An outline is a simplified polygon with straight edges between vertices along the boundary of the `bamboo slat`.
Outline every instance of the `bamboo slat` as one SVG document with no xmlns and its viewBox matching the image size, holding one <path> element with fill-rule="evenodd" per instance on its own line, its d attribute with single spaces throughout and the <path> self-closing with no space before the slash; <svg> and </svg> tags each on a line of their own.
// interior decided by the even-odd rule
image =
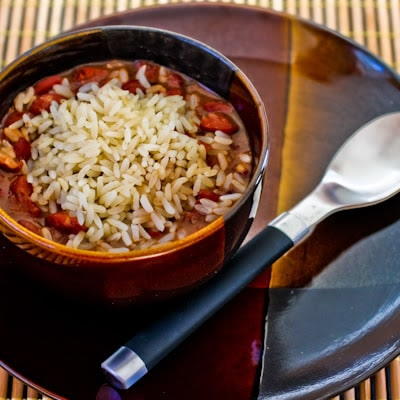
<svg viewBox="0 0 400 400">
<path fill-rule="evenodd" d="M 35 14 L 37 9 L 36 4 L 32 1 L 30 1 L 25 4 L 25 14 L 23 22 L 21 45 L 19 52 L 25 52 L 33 46 L 34 24 L 35 18 Z M 0 26 L 4 26 L 1 23 L 0 21 Z M 1 47 L 1 42 L 0 45 Z"/>
<path fill-rule="evenodd" d="M 381 369 L 375 376 L 375 397 L 380 400 L 387 400 L 388 398 L 387 394 L 386 377 L 385 369 Z"/>
<path fill-rule="evenodd" d="M 81 24 L 87 20 L 88 8 L 88 0 L 80 0 L 77 5 L 77 17 L 76 21 L 77 25 Z"/>
<path fill-rule="evenodd" d="M 7 399 L 8 389 L 8 380 L 9 376 L 7 372 L 3 369 L 0 366 L 0 400 L 5 400 Z"/>
<path fill-rule="evenodd" d="M 335 0 L 325 0 L 326 8 L 326 24 L 329 28 L 334 29 L 338 28 L 337 27 L 337 11 L 336 13 L 337 7 L 337 1 Z"/>
<path fill-rule="evenodd" d="M 309 0 L 300 0 L 299 15 L 303 18 L 308 19 L 310 16 L 310 11 Z"/>
<path fill-rule="evenodd" d="M 360 400 L 372 400 L 371 397 L 371 386 L 370 379 L 367 379 L 361 383 L 360 386 Z M 400 380 L 400 375 L 399 378 Z"/>
<path fill-rule="evenodd" d="M 122 11 L 126 9 L 127 9 L 128 1 L 126 0 L 118 0 L 117 5 L 117 11 Z"/>
<path fill-rule="evenodd" d="M 314 0 L 312 3 L 312 10 L 313 20 L 318 23 L 322 24 L 323 22 L 323 11 L 322 0 Z"/>
<path fill-rule="evenodd" d="M 400 68 L 400 39 L 399 41 L 400 35 L 400 0 L 390 0 L 391 26 L 393 30 L 393 34 L 391 38 L 394 48 L 394 66 L 399 72 Z"/>
<path fill-rule="evenodd" d="M 361 3 L 361 0 L 353 0 L 351 10 L 352 17 L 353 31 L 353 38 L 359 43 L 363 45 L 364 45 L 365 41 L 364 40 L 364 30 L 363 15 Z"/>
<path fill-rule="evenodd" d="M 65 0 L 66 4 L 64 16 L 62 24 L 63 30 L 67 30 L 72 28 L 74 24 L 74 15 L 75 7 L 72 6 L 74 2 L 74 0 Z M 61 19 L 58 19 L 54 21 L 54 25 L 56 29 L 56 30 L 60 31 L 59 25 L 61 21 L 59 20 Z M 62 2 L 64 0 L 58 0 Z M 83 19 L 82 22 L 84 21 Z"/>
<path fill-rule="evenodd" d="M 7 32 L 7 21 L 9 21 L 9 17 L 11 10 L 11 1 L 9 0 L 0 0 L 0 29 L 4 31 L 2 31 L 2 36 L 5 36 Z M 0 40 L 0 56 L 2 60 L 1 60 L 4 64 L 5 57 L 5 53 L 6 49 L 8 46 L 8 42 L 5 40 Z"/>
<path fill-rule="evenodd" d="M 378 21 L 379 29 L 379 36 L 380 54 L 389 64 L 393 64 L 392 51 L 392 44 L 390 38 L 390 29 L 389 10 L 386 0 L 377 0 Z"/>
<path fill-rule="evenodd" d="M 99 0 L 91 0 L 89 7 L 90 12 L 89 13 L 89 19 L 94 19 L 100 16 L 101 12 L 101 1 Z"/>
<path fill-rule="evenodd" d="M 376 23 L 375 8 L 374 0 L 365 0 L 364 5 L 365 24 L 366 32 L 365 32 L 367 40 L 366 43 L 367 46 L 372 52 L 377 53 L 379 52 L 377 37 Z"/>
<path fill-rule="evenodd" d="M 338 24 L 339 24 L 338 28 L 342 34 L 348 36 L 350 32 L 350 25 L 349 16 L 348 1 L 346 0 L 338 0 Z"/>
<path fill-rule="evenodd" d="M 390 384 L 392 400 L 400 400 L 400 358 L 398 357 L 391 363 L 390 368 Z"/>
<path fill-rule="evenodd" d="M 27 400 L 38 400 L 39 394 L 35 389 L 28 387 L 27 392 Z"/>
<path fill-rule="evenodd" d="M 296 14 L 296 0 L 287 0 L 286 10 L 287 12 L 292 14 Z"/>
<path fill-rule="evenodd" d="M 353 388 L 345 392 L 343 398 L 344 396 L 344 400 L 356 400 L 355 391 L 355 389 Z"/>
<path fill-rule="evenodd" d="M 48 15 L 50 3 L 50 0 L 40 0 L 38 4 L 39 4 L 38 12 L 35 31 L 36 35 L 35 36 L 35 45 L 42 43 L 43 41 L 47 39 L 47 29 Z M 8 62 L 12 60 L 6 60 Z"/>
<path fill-rule="evenodd" d="M 22 400 L 23 398 L 24 384 L 18 379 L 14 377 L 12 380 L 11 400 Z"/>
<path fill-rule="evenodd" d="M 9 29 L 10 34 L 5 58 L 9 61 L 13 60 L 19 54 L 18 44 L 20 36 L 21 26 L 20 28 L 22 18 L 23 2 L 22 0 L 15 0 L 13 3 L 11 18 L 10 31 Z"/>
</svg>

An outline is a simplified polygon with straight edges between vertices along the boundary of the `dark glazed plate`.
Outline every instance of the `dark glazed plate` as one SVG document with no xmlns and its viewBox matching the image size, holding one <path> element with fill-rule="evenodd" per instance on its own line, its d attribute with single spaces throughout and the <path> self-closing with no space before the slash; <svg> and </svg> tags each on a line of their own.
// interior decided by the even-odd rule
<svg viewBox="0 0 400 400">
<path fill-rule="evenodd" d="M 324 29 L 296 19 L 254 8 L 214 4 L 182 4 L 142 9 L 104 18 L 90 24 L 136 24 L 164 28 L 191 36 L 211 45 L 237 63 L 252 80 L 265 101 L 271 124 L 271 156 L 261 206 L 251 234 L 256 232 L 278 213 L 291 206 L 313 187 L 336 148 L 361 124 L 382 113 L 400 109 L 400 84 L 394 73 L 366 51 Z M 334 216 L 319 227 L 312 237 L 274 266 L 269 297 L 266 356 L 264 362 L 260 398 L 309 400 L 325 398 L 354 384 L 387 362 L 399 351 L 400 295 L 400 255 L 398 250 L 400 201 L 399 197 L 370 209 L 349 212 Z M 116 393 L 107 395 L 99 369 L 102 359 L 134 332 L 135 327 L 163 310 L 126 310 L 120 312 L 90 308 L 63 300 L 18 277 L 12 247 L 2 239 L 2 252 L 7 256 L 0 271 L 0 304 L 2 316 L 0 335 L 0 360 L 27 380 L 59 398 L 73 400 L 92 400 L 100 388 L 99 400 L 117 400 Z M 265 292 L 259 282 L 247 289 L 136 387 L 120 396 L 125 400 L 212 399 L 246 400 L 256 396 L 258 388 L 259 349 L 263 330 Z"/>
</svg>

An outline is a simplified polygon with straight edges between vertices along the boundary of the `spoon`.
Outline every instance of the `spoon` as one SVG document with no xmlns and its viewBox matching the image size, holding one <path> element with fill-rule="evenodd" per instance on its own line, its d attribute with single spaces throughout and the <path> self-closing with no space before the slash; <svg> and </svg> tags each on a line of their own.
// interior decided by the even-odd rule
<svg viewBox="0 0 400 400">
<path fill-rule="evenodd" d="M 139 332 L 101 364 L 111 384 L 120 389 L 127 389 L 136 382 L 236 294 L 253 280 L 260 272 L 309 235 L 317 224 L 328 216 L 338 211 L 368 206 L 384 201 L 400 191 L 400 112 L 382 115 L 368 123 L 355 132 L 339 149 L 328 166 L 321 181 L 315 189 L 299 203 L 290 210 L 280 215 L 255 237 L 239 250 L 216 276 L 177 306 L 170 310 L 159 319 Z"/>
</svg>

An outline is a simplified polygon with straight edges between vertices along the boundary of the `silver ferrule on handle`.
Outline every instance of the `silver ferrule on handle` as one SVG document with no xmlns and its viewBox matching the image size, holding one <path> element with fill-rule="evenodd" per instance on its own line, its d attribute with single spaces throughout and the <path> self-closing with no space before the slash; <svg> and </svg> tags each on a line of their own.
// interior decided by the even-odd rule
<svg viewBox="0 0 400 400">
<path fill-rule="evenodd" d="M 143 360 L 133 351 L 127 347 L 123 346 L 100 365 L 107 376 L 109 382 L 115 387 L 119 389 L 127 389 L 135 383 L 145 375 L 147 374 L 148 370 Z"/>
<path fill-rule="evenodd" d="M 311 228 L 307 226 L 303 220 L 294 214 L 290 212 L 285 212 L 274 219 L 269 225 L 274 227 L 285 233 L 292 241 L 294 244 L 298 243 L 303 239 L 307 237 L 311 232 Z"/>
<path fill-rule="evenodd" d="M 310 235 L 317 224 L 340 207 L 337 203 L 333 202 L 322 187 L 318 186 L 316 189 L 289 211 L 281 214 L 272 221 L 269 225 L 274 227 L 285 233 L 293 242 L 296 245 Z"/>
</svg>

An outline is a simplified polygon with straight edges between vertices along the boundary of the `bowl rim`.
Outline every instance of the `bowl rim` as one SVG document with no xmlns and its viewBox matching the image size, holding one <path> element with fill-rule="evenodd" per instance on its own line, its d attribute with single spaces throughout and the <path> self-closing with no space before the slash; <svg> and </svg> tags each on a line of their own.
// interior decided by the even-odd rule
<svg viewBox="0 0 400 400">
<path fill-rule="evenodd" d="M 56 255 L 66 257 L 80 261 L 95 261 L 99 263 L 122 263 L 161 256 L 187 247 L 211 235 L 224 226 L 225 222 L 235 215 L 253 192 L 253 202 L 250 217 L 254 217 L 258 208 L 264 175 L 269 157 L 269 124 L 264 104 L 254 85 L 239 67 L 217 50 L 202 42 L 185 35 L 168 30 L 145 26 L 129 25 L 105 25 L 65 32 L 34 47 L 22 54 L 0 71 L 0 81 L 8 75 L 31 57 L 50 47 L 66 42 L 73 38 L 109 31 L 134 31 L 155 32 L 170 36 L 200 48 L 216 57 L 220 61 L 227 65 L 244 86 L 250 95 L 256 108 L 261 127 L 262 148 L 256 165 L 253 171 L 251 179 L 245 191 L 239 201 L 225 215 L 218 218 L 205 226 L 182 239 L 172 241 L 164 244 L 154 245 L 148 248 L 121 252 L 100 251 L 77 249 L 45 238 L 31 231 L 20 224 L 0 206 L 0 222 L 7 230 L 18 236 L 39 247 Z"/>
</svg>

